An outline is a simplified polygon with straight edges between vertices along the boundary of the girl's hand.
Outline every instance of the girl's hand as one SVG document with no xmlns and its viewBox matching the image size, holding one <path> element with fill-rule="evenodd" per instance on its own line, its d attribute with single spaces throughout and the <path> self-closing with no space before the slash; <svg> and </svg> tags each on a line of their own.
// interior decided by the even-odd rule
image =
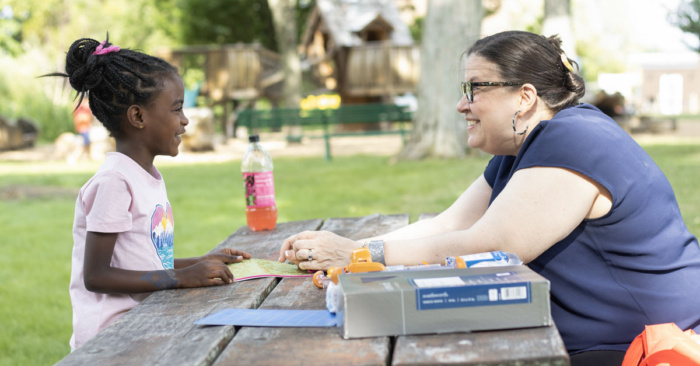
<svg viewBox="0 0 700 366">
<path fill-rule="evenodd" d="M 283 263 L 285 259 L 297 265 L 303 270 L 326 270 L 332 267 L 341 267 L 349 264 L 352 251 L 362 245 L 350 239 L 345 238 L 331 232 L 325 231 L 306 231 L 287 238 L 283 243 L 281 248 L 279 261 Z"/>
<path fill-rule="evenodd" d="M 224 249 L 211 253 L 205 255 L 200 258 L 203 260 L 217 260 L 223 263 L 227 264 L 240 262 L 244 259 L 249 259 L 252 257 L 249 253 L 229 248 L 224 248 Z"/>
<path fill-rule="evenodd" d="M 226 264 L 219 260 L 204 260 L 193 265 L 180 269 L 174 271 L 177 280 L 177 284 L 179 288 L 202 287 L 228 284 L 233 283 L 234 277 Z"/>
</svg>

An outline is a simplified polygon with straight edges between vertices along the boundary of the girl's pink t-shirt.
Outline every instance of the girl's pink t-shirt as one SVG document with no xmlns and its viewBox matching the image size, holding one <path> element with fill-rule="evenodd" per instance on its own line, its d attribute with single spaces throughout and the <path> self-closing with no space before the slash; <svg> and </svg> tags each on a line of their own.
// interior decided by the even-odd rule
<svg viewBox="0 0 700 366">
<path fill-rule="evenodd" d="M 174 219 L 162 177 L 155 167 L 152 175 L 123 153 L 108 153 L 106 159 L 94 176 L 82 187 L 76 202 L 73 231 L 74 245 L 72 255 L 71 281 L 69 290 L 73 309 L 73 333 L 70 344 L 74 351 L 149 295 L 150 294 L 106 294 L 90 292 L 85 288 L 83 274 L 86 232 L 118 233 L 111 264 L 115 268 L 143 271 L 174 269 L 173 241 L 174 233 Z"/>
</svg>

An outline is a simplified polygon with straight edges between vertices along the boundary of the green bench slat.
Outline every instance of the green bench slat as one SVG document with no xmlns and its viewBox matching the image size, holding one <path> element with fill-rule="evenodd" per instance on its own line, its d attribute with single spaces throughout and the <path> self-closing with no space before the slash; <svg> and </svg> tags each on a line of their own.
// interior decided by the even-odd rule
<svg viewBox="0 0 700 366">
<path fill-rule="evenodd" d="M 401 124 L 399 130 L 384 131 L 380 130 L 341 132 L 329 132 L 330 125 L 390 122 L 412 122 L 412 112 L 406 110 L 406 107 L 392 104 L 363 104 L 361 105 L 345 105 L 335 109 L 326 109 L 302 110 L 298 108 L 278 108 L 262 110 L 245 109 L 237 114 L 237 125 L 246 127 L 250 129 L 269 128 L 280 128 L 284 126 L 321 126 L 324 130 L 324 138 L 326 142 L 326 159 L 330 161 L 330 151 L 329 138 L 336 136 L 359 136 L 389 134 L 400 134 L 405 137 L 406 131 Z M 300 141 L 302 136 L 288 136 L 288 141 Z"/>
</svg>

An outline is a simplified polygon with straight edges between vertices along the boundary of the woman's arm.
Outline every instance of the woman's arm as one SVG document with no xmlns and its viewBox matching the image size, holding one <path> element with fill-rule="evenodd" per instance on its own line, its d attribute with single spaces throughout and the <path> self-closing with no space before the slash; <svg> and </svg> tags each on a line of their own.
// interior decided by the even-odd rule
<svg viewBox="0 0 700 366">
<path fill-rule="evenodd" d="M 284 241 L 280 251 L 279 261 L 283 262 L 288 259 L 293 263 L 298 264 L 301 269 L 329 268 L 335 266 L 343 266 L 349 264 L 350 254 L 354 249 L 361 247 L 363 242 L 375 239 L 394 240 L 428 237 L 447 232 L 469 228 L 483 215 L 487 208 L 491 193 L 491 188 L 482 175 L 446 210 L 434 218 L 419 221 L 387 234 L 371 238 L 354 241 L 325 231 L 307 231 L 291 236 Z M 314 248 L 315 263 L 311 264 L 307 261 L 309 253 L 306 247 Z"/>
<path fill-rule="evenodd" d="M 426 237 L 459 230 L 467 230 L 482 217 L 487 210 L 492 191 L 490 186 L 482 174 L 468 188 L 450 207 L 438 215 L 432 218 L 419 221 L 389 233 L 371 238 L 359 240 L 359 242 L 364 242 L 376 239 L 395 240 Z"/>
<path fill-rule="evenodd" d="M 567 236 L 586 218 L 592 215 L 601 216 L 610 208 L 609 193 L 597 183 L 584 175 L 562 168 L 536 167 L 517 171 L 503 190 L 480 219 L 468 229 L 441 234 L 426 238 L 384 241 L 386 265 L 401 264 L 413 265 L 421 261 L 432 263 L 442 263 L 446 257 L 498 250 L 502 250 L 515 253 L 526 263 L 530 262 L 550 247 Z M 600 196 L 608 197 L 601 201 Z"/>
<path fill-rule="evenodd" d="M 205 260 L 183 268 L 171 270 L 141 271 L 126 270 L 111 267 L 111 261 L 118 234 L 114 233 L 106 233 L 88 232 L 86 238 L 84 266 L 83 271 L 85 287 L 90 291 L 101 293 L 137 293 L 150 292 L 163 289 L 221 285 L 233 282 L 233 276 L 228 268 L 223 262 L 216 260 Z"/>
</svg>

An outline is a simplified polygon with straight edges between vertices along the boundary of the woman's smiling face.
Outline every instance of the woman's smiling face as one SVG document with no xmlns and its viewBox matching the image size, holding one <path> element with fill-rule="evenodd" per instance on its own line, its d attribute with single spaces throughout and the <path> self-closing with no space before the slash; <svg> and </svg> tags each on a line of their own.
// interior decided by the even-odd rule
<svg viewBox="0 0 700 366">
<path fill-rule="evenodd" d="M 457 105 L 457 110 L 464 115 L 468 125 L 469 138 L 468 143 L 471 148 L 477 148 L 490 154 L 499 155 L 516 155 L 519 147 L 512 128 L 512 122 L 513 115 L 518 109 L 518 87 L 508 87 L 480 86 L 473 88 L 473 102 L 469 102 L 466 96 L 462 96 Z M 497 65 L 476 54 L 472 54 L 467 59 L 465 81 L 476 82 L 506 82 L 510 80 L 501 80 L 500 71 Z"/>
</svg>

